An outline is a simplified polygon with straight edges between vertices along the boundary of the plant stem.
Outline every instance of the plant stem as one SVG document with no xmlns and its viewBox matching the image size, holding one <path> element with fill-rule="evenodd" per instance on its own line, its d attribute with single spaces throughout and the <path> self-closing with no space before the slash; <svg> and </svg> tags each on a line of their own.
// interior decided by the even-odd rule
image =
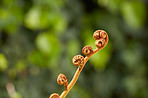
<svg viewBox="0 0 148 98">
<path fill-rule="evenodd" d="M 60 94 L 60 98 L 65 98 L 66 96 L 72 88 L 78 79 L 79 76 L 82 70 L 86 63 L 93 54 L 94 54 L 103 48 L 104 47 L 100 48 L 96 48 L 91 54 L 87 55 L 84 59 L 84 63 L 81 67 L 81 69 L 79 66 L 75 73 L 73 77 L 73 78 L 69 84 L 67 88 L 67 90 L 63 91 L 61 95 Z"/>
</svg>

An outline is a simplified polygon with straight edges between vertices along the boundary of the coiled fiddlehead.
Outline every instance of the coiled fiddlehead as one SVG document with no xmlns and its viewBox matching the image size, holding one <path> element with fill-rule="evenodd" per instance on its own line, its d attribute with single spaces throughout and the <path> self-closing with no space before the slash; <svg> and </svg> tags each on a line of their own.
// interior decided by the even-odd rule
<svg viewBox="0 0 148 98">
<path fill-rule="evenodd" d="M 84 63 L 84 57 L 81 55 L 77 55 L 73 57 L 72 61 L 75 66 L 79 66 L 80 69 Z"/>
<path fill-rule="evenodd" d="M 55 93 L 54 93 L 50 95 L 49 98 L 60 98 L 59 94 Z"/>
<path fill-rule="evenodd" d="M 59 74 L 58 79 L 57 77 L 57 82 L 59 85 L 63 85 L 65 88 L 65 90 L 67 90 L 68 82 L 67 81 L 67 77 L 63 74 Z"/>
<path fill-rule="evenodd" d="M 91 46 L 89 45 L 85 46 L 82 50 L 82 52 L 84 55 L 88 55 L 92 53 L 93 51 Z"/>
</svg>

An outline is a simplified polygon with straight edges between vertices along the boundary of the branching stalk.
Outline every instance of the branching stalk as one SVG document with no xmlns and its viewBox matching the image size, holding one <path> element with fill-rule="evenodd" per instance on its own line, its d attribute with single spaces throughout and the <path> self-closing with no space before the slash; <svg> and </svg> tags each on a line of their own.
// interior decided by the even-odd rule
<svg viewBox="0 0 148 98">
<path fill-rule="evenodd" d="M 78 79 L 79 76 L 85 65 L 92 55 L 96 53 L 102 49 L 107 45 L 108 41 L 108 36 L 106 32 L 102 30 L 98 30 L 94 32 L 93 37 L 95 40 L 96 38 L 95 45 L 98 47 L 93 51 L 91 46 L 88 45 L 83 48 L 82 51 L 83 54 L 87 56 L 85 58 L 81 55 L 77 55 L 73 57 L 72 61 L 75 66 L 79 66 L 74 75 L 70 83 L 68 84 L 66 76 L 64 74 L 60 74 L 57 79 L 57 81 L 59 85 L 63 85 L 65 88 L 65 89 L 62 93 L 61 95 L 60 95 L 56 93 L 51 94 L 49 98 L 65 98 L 69 92 L 75 84 Z"/>
<path fill-rule="evenodd" d="M 69 84 L 67 88 L 67 90 L 63 91 L 63 92 L 60 96 L 60 98 L 65 98 L 66 96 L 75 84 L 78 79 L 79 76 L 83 68 L 91 56 L 100 50 L 101 49 L 96 48 L 94 52 L 89 55 L 87 55 L 84 59 L 84 63 L 82 67 L 80 68 L 79 66 L 75 73 L 73 77 L 73 78 Z"/>
</svg>

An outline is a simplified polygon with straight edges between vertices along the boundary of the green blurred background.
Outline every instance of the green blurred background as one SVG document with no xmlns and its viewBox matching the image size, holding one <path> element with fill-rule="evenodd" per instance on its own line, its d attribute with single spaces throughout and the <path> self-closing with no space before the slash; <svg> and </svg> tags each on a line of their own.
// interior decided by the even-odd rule
<svg viewBox="0 0 148 98">
<path fill-rule="evenodd" d="M 88 62 L 84 68 L 76 84 L 66 98 L 148 98 L 148 0 L 0 0 L 0 98 L 48 98 L 50 94 L 55 92 L 61 94 L 64 89 L 64 87 L 58 85 L 56 81 L 58 74 L 63 73 L 66 75 L 69 81 L 71 80 L 77 68 L 77 67 L 73 65 L 71 60 L 74 55 L 81 54 L 81 49 L 86 45 L 91 45 L 95 50 L 95 41 L 92 36 L 92 35 L 95 30 L 102 29 L 106 31 L 109 35 L 109 44 L 102 50 L 94 55 Z"/>
</svg>

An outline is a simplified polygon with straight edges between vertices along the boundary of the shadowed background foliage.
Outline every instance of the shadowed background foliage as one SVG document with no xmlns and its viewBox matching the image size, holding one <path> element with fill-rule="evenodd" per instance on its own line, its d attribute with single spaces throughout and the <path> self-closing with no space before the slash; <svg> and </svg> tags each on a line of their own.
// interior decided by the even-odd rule
<svg viewBox="0 0 148 98">
<path fill-rule="evenodd" d="M 73 65 L 71 60 L 74 55 L 81 54 L 81 49 L 86 45 L 91 45 L 95 50 L 95 41 L 92 36 L 93 32 L 98 29 L 104 29 L 109 35 L 109 44 L 102 50 L 94 55 L 89 61 L 84 68 L 76 84 L 66 98 L 148 98 L 148 14 L 148 0 L 0 0 L 0 98 L 48 98 L 49 95 L 55 92 L 60 94 L 64 89 L 64 87 L 57 85 L 56 80 L 58 74 L 63 73 L 66 75 L 69 81 L 71 80 L 77 67 Z"/>
</svg>

